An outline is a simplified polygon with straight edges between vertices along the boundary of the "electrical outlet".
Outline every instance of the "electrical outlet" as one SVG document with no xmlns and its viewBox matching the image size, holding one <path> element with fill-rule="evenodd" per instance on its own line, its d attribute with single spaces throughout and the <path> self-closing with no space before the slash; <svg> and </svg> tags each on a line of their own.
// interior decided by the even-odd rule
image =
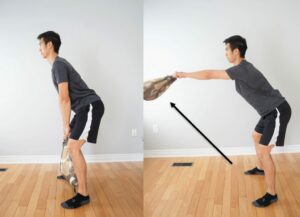
<svg viewBox="0 0 300 217">
<path fill-rule="evenodd" d="M 153 127 L 153 133 L 158 133 L 158 124 L 153 124 L 152 129 Z"/>
<path fill-rule="evenodd" d="M 132 128 L 131 135 L 134 137 L 138 136 L 137 135 L 137 129 L 136 128 Z"/>
</svg>

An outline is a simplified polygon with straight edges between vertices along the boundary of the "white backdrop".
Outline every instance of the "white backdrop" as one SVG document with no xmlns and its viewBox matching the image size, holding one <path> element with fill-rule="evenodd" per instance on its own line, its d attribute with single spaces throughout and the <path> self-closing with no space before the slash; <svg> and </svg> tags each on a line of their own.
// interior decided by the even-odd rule
<svg viewBox="0 0 300 217">
<path fill-rule="evenodd" d="M 0 78 L 1 82 L 0 89 L 1 106 L 0 111 L 0 156 L 21 155 L 55 155 L 60 154 L 62 133 L 61 120 L 57 100 L 57 94 L 51 81 L 51 66 L 40 56 L 37 35 L 45 31 L 54 30 L 60 34 L 62 41 L 60 56 L 64 57 L 76 68 L 88 85 L 98 93 L 104 102 L 106 110 L 102 120 L 97 144 L 87 144 L 84 149 L 86 154 L 118 154 L 143 153 L 143 144 L 142 140 L 143 132 L 142 115 L 143 111 L 142 94 L 142 2 L 138 0 L 129 0 L 57 1 L 15 0 L 11 1 L 0 1 Z M 137 137 L 132 137 L 131 132 L 132 128 L 137 128 Z"/>
<path fill-rule="evenodd" d="M 273 86 L 283 94 L 291 105 L 293 112 L 292 118 L 287 133 L 286 144 L 300 144 L 299 128 L 300 118 L 299 88 L 300 82 L 299 66 L 300 34 L 299 28 L 300 24 L 299 1 L 263 1 L 253 0 L 255 1 L 221 0 L 206 1 L 189 0 L 185 1 L 175 0 L 145 0 L 144 7 L 144 80 L 150 79 L 172 73 L 177 70 L 190 72 L 205 69 L 225 69 L 231 66 L 225 58 L 224 38 L 238 34 L 244 36 L 247 40 L 249 47 L 245 58 L 251 62 L 263 73 Z M 235 90 L 234 81 L 203 81 L 187 79 L 176 81 L 165 94 L 155 101 L 144 102 L 144 124 L 145 150 L 180 149 L 187 149 L 206 148 L 210 147 L 192 127 L 170 107 L 169 102 L 173 102 L 219 147 L 253 147 L 251 134 L 260 117 L 255 111 Z"/>
</svg>

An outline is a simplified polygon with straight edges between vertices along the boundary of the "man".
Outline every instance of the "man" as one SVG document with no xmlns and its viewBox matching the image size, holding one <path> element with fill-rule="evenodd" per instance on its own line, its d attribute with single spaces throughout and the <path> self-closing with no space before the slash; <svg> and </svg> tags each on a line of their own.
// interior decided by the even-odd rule
<svg viewBox="0 0 300 217">
<path fill-rule="evenodd" d="M 64 139 L 68 138 L 68 142 L 67 146 L 70 152 L 73 162 L 75 172 L 78 182 L 77 194 L 72 198 L 62 203 L 62 207 L 71 209 L 79 207 L 90 202 L 87 187 L 87 167 L 81 148 L 85 142 L 96 143 L 101 119 L 104 113 L 104 106 L 99 96 L 95 92 L 95 91 L 89 88 L 69 62 L 58 56 L 59 50 L 61 43 L 60 36 L 56 33 L 52 31 L 42 33 L 38 36 L 41 55 L 49 62 L 52 67 L 52 79 L 59 96 L 58 98 L 61 115 L 63 123 L 63 129 Z M 70 119 L 71 109 L 76 113 L 70 123 Z M 87 135 L 83 135 L 83 131 L 87 131 Z"/>
<path fill-rule="evenodd" d="M 234 66 L 225 70 L 206 70 L 189 73 L 181 72 L 177 72 L 173 75 L 178 78 L 190 78 L 202 80 L 215 79 L 235 80 L 236 91 L 252 106 L 254 107 L 261 117 L 252 135 L 255 144 L 256 152 L 258 159 L 257 167 L 254 168 L 245 172 L 245 174 L 252 175 L 265 175 L 266 188 L 266 194 L 252 203 L 255 207 L 265 207 L 278 200 L 275 188 L 275 167 L 271 155 L 271 151 L 274 146 L 283 146 L 284 142 L 287 125 L 291 116 L 291 109 L 285 98 L 281 95 L 279 91 L 273 88 L 266 79 L 261 72 L 245 59 L 245 55 L 247 48 L 246 40 L 240 36 L 236 35 L 226 39 L 224 42 L 226 46 L 226 56 L 229 62 L 233 64 Z"/>
</svg>

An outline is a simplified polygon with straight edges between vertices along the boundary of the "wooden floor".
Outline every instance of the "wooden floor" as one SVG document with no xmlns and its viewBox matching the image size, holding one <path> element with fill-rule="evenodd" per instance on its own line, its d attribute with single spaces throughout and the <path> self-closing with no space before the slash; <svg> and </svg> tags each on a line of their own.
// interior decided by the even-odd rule
<svg viewBox="0 0 300 217">
<path fill-rule="evenodd" d="M 0 165 L 0 167 L 4 167 L 8 168 L 8 172 L 0 172 L 0 217 L 81 217 L 141 217 L 143 212 L 143 162 L 138 163 L 97 163 L 88 165 L 88 186 L 91 199 L 91 203 L 75 210 L 66 210 L 60 207 L 60 203 L 65 200 L 73 196 L 72 188 L 65 182 L 61 180 L 56 180 L 58 165 L 45 164 L 25 165 Z"/>
<path fill-rule="evenodd" d="M 178 158 L 167 158 L 145 159 L 144 164 L 144 216 L 147 217 L 213 217 L 221 216 L 232 217 L 300 217 L 300 153 L 295 154 L 277 154 L 273 156 L 277 170 L 276 183 L 277 192 L 279 200 L 275 203 L 266 208 L 256 208 L 250 203 L 265 194 L 264 176 L 247 176 L 243 174 L 244 170 L 255 167 L 255 156 L 248 156 L 230 157 L 234 164 L 232 166 L 221 157 Z M 182 168 L 176 168 L 169 166 L 174 162 L 184 162 L 186 161 L 195 163 L 192 167 Z"/>
</svg>

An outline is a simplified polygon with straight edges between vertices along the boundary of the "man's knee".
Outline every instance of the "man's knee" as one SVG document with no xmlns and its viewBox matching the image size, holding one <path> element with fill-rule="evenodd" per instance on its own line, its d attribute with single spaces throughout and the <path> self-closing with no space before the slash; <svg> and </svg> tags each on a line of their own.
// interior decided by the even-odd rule
<svg viewBox="0 0 300 217">
<path fill-rule="evenodd" d="M 268 146 L 264 146 L 264 145 L 259 144 L 257 145 L 258 147 L 257 154 L 259 159 L 262 160 L 266 160 L 270 158 L 271 152 L 272 147 Z"/>
<path fill-rule="evenodd" d="M 79 140 L 75 140 L 69 139 L 68 145 L 68 149 L 71 155 L 80 152 L 81 146 L 81 144 Z"/>
</svg>

